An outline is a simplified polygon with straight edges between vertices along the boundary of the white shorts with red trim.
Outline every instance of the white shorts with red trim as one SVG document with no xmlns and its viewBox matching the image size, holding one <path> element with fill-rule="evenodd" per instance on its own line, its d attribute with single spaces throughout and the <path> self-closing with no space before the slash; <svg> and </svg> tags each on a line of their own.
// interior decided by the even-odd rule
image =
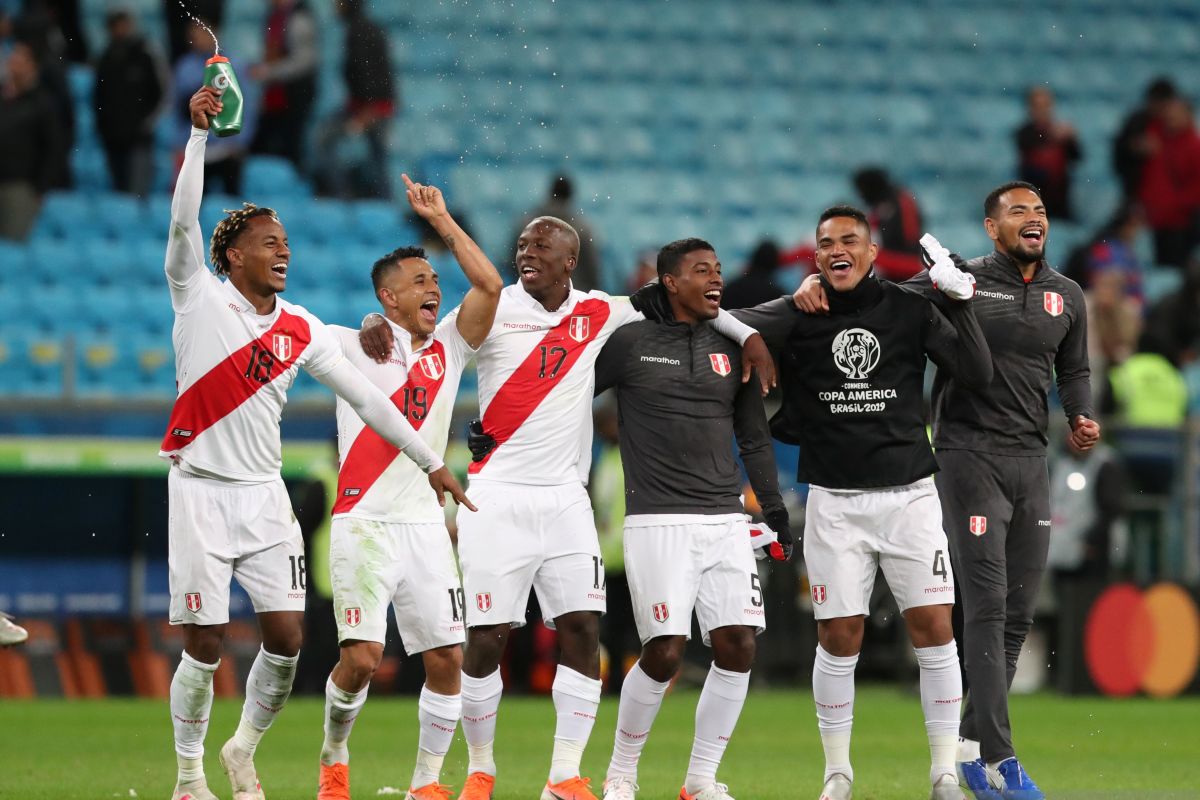
<svg viewBox="0 0 1200 800">
<path fill-rule="evenodd" d="M 606 611 L 605 577 L 590 500 L 582 483 L 548 486 L 529 486 L 473 479 L 467 494 L 480 511 L 473 513 L 460 508 L 457 516 L 459 556 L 463 574 L 468 627 L 504 624 L 524 625 L 530 589 L 535 589 L 544 621 L 552 628 L 554 618 L 573 611 Z"/>
<path fill-rule="evenodd" d="M 169 547 L 168 552 L 170 599 L 169 618 L 171 624 L 215 625 L 228 622 L 230 581 L 235 578 L 248 595 L 256 612 L 304 611 L 306 591 L 306 569 L 302 536 L 282 479 L 260 484 L 236 484 L 200 476 L 172 467 L 168 477 L 169 517 Z"/>
<path fill-rule="evenodd" d="M 882 570 L 901 612 L 913 607 L 954 603 L 954 580 L 938 494 L 932 478 L 925 478 L 905 486 L 851 492 L 830 490 L 812 484 L 806 508 L 804 555 L 810 582 L 814 614 L 817 620 L 867 615 L 878 568 Z"/>
<path fill-rule="evenodd" d="M 710 632 L 716 628 L 739 625 L 765 630 L 764 602 L 748 526 L 748 516 L 736 514 L 715 516 L 695 515 L 634 515 L 626 518 L 624 528 L 625 565 L 637 628 L 642 643 L 661 636 L 690 636 L 692 614 L 694 610 L 706 646 L 710 643 Z"/>
<path fill-rule="evenodd" d="M 451 541 L 444 523 L 390 523 L 345 516 L 332 520 L 330 562 L 336 623 L 340 642 L 359 640 L 385 643 L 388 603 L 394 607 L 397 627 L 406 652 L 411 655 L 439 647 L 460 644 L 464 641 L 464 599 Z"/>
</svg>

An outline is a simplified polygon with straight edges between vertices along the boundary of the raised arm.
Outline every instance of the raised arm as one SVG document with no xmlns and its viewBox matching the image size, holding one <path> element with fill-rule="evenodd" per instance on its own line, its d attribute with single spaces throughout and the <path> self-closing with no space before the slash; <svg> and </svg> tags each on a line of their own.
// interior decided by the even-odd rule
<svg viewBox="0 0 1200 800">
<path fill-rule="evenodd" d="M 342 359 L 326 371 L 310 373 L 352 406 L 354 410 L 373 430 L 415 462 L 427 475 L 441 505 L 445 504 L 443 492 L 449 491 L 456 501 L 473 511 L 477 510 L 467 498 L 461 487 L 445 466 L 441 458 L 424 441 L 391 401 L 347 360 Z"/>
<path fill-rule="evenodd" d="M 733 310 L 730 312 L 733 317 L 753 328 L 761 334 L 769 349 L 777 353 L 785 344 L 788 337 L 799 316 L 794 297 L 786 296 L 750 308 Z"/>
<path fill-rule="evenodd" d="M 977 391 L 985 390 L 990 384 L 994 374 L 991 353 L 974 313 L 970 301 L 948 301 L 941 309 L 931 301 L 927 304 L 927 317 L 924 333 L 924 349 L 939 368 L 948 370 L 957 380 L 970 389 Z"/>
<path fill-rule="evenodd" d="M 437 187 L 414 183 L 406 173 L 403 177 L 407 190 L 407 199 L 414 211 L 432 226 L 455 257 L 471 285 L 470 289 L 463 300 L 456 319 L 457 330 L 473 349 L 481 346 L 492 326 L 503 285 L 503 281 L 492 263 L 449 213 L 441 192 Z"/>
<path fill-rule="evenodd" d="M 199 213 L 203 192 L 204 161 L 210 114 L 214 115 L 222 109 L 219 97 L 213 88 L 203 87 L 192 96 L 189 106 L 193 128 L 185 149 L 184 161 L 177 179 L 171 210 L 171 221 L 165 263 L 165 270 L 171 290 L 173 304 L 177 309 L 184 304 L 186 289 L 206 270 L 203 253 L 203 237 L 200 228 Z"/>
</svg>

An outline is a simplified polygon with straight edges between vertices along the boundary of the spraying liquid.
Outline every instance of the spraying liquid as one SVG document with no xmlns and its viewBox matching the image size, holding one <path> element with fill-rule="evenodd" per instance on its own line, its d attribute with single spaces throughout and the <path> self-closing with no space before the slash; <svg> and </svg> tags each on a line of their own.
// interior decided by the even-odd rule
<svg viewBox="0 0 1200 800">
<path fill-rule="evenodd" d="M 214 56 L 220 55 L 219 42 L 215 34 L 210 27 L 191 12 L 183 0 L 178 0 L 179 4 L 186 14 L 190 18 L 197 24 L 201 26 L 212 37 L 214 44 Z"/>
</svg>

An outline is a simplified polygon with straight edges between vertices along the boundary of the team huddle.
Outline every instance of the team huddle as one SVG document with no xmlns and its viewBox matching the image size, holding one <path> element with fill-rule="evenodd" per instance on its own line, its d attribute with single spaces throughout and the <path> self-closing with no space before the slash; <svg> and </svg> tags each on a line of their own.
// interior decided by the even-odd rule
<svg viewBox="0 0 1200 800">
<path fill-rule="evenodd" d="M 1042 261 L 1048 224 L 1038 191 L 1025 183 L 1000 186 L 984 204 L 995 253 L 964 263 L 929 235 L 922 240 L 929 269 L 902 287 L 876 278 L 870 228 L 862 211 L 835 205 L 817 220 L 817 273 L 790 296 L 745 311 L 723 312 L 721 264 L 712 245 L 699 238 L 671 242 L 658 252 L 658 281 L 627 298 L 571 287 L 580 238 L 566 221 L 543 216 L 527 224 L 515 244 L 518 281 L 510 286 L 448 212 L 440 190 L 406 180 L 408 203 L 443 239 L 472 287 L 439 323 L 439 278 L 420 248 L 402 247 L 377 260 L 369 274 L 382 309 L 356 331 L 325 324 L 282 298 L 291 256 L 283 226 L 272 210 L 247 204 L 216 226 L 206 268 L 198 219 L 209 118 L 221 108 L 216 92 L 203 88 L 191 98 L 192 131 L 175 191 L 165 267 L 173 305 L 178 392 L 160 454 L 169 460 L 170 622 L 183 626 L 185 648 L 170 688 L 178 774 L 173 800 L 211 800 L 202 760 L 233 577 L 248 591 L 264 642 L 250 671 L 241 721 L 219 754 L 236 800 L 264 798 L 254 765 L 255 748 L 289 697 L 301 642 L 307 577 L 303 541 L 282 480 L 279 422 L 287 391 L 301 367 L 335 392 L 340 462 L 329 557 L 341 657 L 328 678 L 318 800 L 349 800 L 349 737 L 382 656 L 389 603 L 408 654 L 422 654 L 427 677 L 418 701 L 419 743 L 408 799 L 450 798 L 440 770 L 460 723 L 470 755 L 461 800 L 491 799 L 499 775 L 493 752 L 503 686 L 499 667 L 511 628 L 522 625 L 531 588 L 547 625 L 557 630 L 560 657 L 551 692 L 557 720 L 543 800 L 596 800 L 580 766 L 600 702 L 599 618 L 606 608 L 604 569 L 588 492 L 594 394 L 615 390 L 626 496 L 625 563 L 642 653 L 623 682 L 612 756 L 601 794 L 609 800 L 636 798 L 638 761 L 670 682 L 679 670 L 694 615 L 714 658 L 697 704 L 695 737 L 679 800 L 733 800 L 716 773 L 745 702 L 758 634 L 767 620 L 755 557 L 788 560 L 794 545 L 770 438 L 800 444 L 799 480 L 810 485 L 803 548 L 819 632 L 812 690 L 825 754 L 822 800 L 850 799 L 854 674 L 875 574 L 881 567 L 907 624 L 919 666 L 934 800 L 964 798 L 959 777 L 976 798 L 1034 800 L 1043 796 L 1015 758 L 1006 700 L 1048 548 L 1047 392 L 1055 378 L 1077 449 L 1093 446 L 1083 293 Z M 461 372 L 473 359 L 478 369 L 480 418 L 472 427 L 468 492 L 442 463 Z M 966 711 L 951 617 L 957 578 L 965 610 Z M 936 364 L 932 451 L 925 426 L 923 383 L 927 359 Z M 766 521 L 752 524 L 741 503 L 743 466 Z M 457 558 L 445 525 L 446 492 L 457 502 Z M 782 409 L 768 421 L 761 396 L 778 383 Z"/>
</svg>

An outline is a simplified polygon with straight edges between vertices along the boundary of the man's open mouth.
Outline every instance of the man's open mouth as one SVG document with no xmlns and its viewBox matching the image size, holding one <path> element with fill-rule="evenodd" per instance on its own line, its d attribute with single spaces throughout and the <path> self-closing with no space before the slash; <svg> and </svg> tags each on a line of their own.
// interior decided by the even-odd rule
<svg viewBox="0 0 1200 800">
<path fill-rule="evenodd" d="M 271 272 L 281 277 L 286 277 L 288 266 L 286 262 L 275 263 L 271 268 Z"/>
<path fill-rule="evenodd" d="M 1032 243 L 1041 243 L 1044 239 L 1044 230 L 1039 226 L 1032 226 L 1021 229 L 1020 236 L 1024 241 Z"/>
<path fill-rule="evenodd" d="M 835 272 L 842 272 L 850 270 L 852 266 L 850 260 L 840 259 L 831 263 L 830 269 Z"/>
<path fill-rule="evenodd" d="M 439 305 L 439 301 L 435 299 L 425 301 L 421 304 L 419 313 L 422 318 L 428 322 L 432 322 L 436 321 L 436 317 Z"/>
</svg>

